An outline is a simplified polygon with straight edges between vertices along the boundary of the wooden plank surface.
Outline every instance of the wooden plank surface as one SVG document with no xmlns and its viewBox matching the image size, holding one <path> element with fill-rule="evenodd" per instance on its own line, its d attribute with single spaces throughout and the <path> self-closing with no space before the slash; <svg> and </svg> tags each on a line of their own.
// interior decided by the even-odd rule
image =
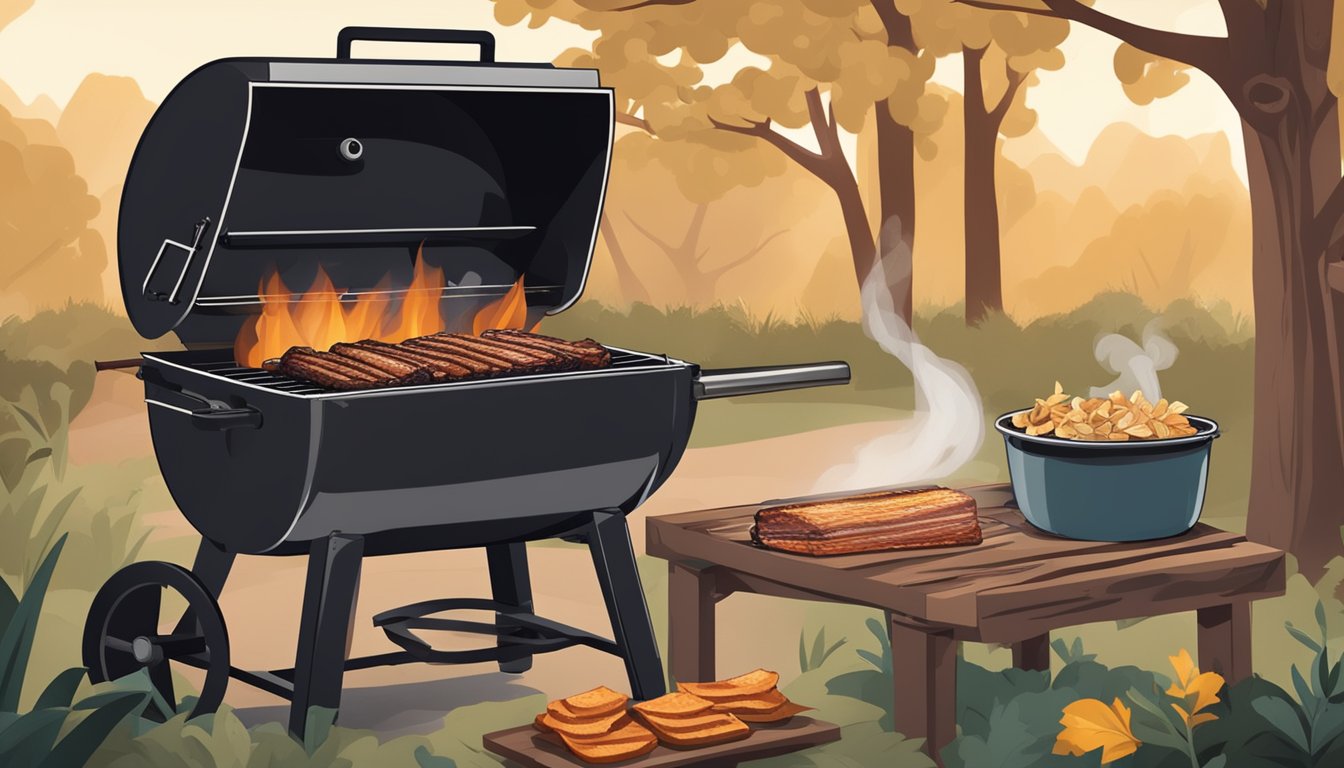
<svg viewBox="0 0 1344 768">
<path fill-rule="evenodd" d="M 727 744 L 690 749 L 673 749 L 660 744 L 653 752 L 639 758 L 610 764 L 632 768 L 678 768 L 682 766 L 732 766 L 738 763 L 789 753 L 836 741 L 840 738 L 839 726 L 802 716 L 796 716 L 784 723 L 773 725 L 753 725 L 751 734 L 745 739 Z M 484 748 L 529 768 L 572 768 L 589 765 L 568 751 L 559 737 L 552 734 L 543 734 L 530 725 L 487 734 L 483 738 Z"/>
<path fill-rule="evenodd" d="M 757 510 L 774 502 L 648 518 L 647 552 L 673 561 L 695 559 L 816 595 L 820 599 L 847 601 L 883 608 L 905 617 L 909 623 L 952 628 L 960 638 L 1016 643 L 1060 625 L 1188 610 L 1282 594 L 1285 577 L 1283 552 L 1247 541 L 1244 536 L 1199 524 L 1182 536 L 1148 542 L 1088 542 L 1055 537 L 1031 527 L 1013 505 L 1009 487 L 1002 485 L 966 489 L 977 501 L 985 541 L 978 545 L 813 558 L 753 546 L 748 533 Z"/>
</svg>

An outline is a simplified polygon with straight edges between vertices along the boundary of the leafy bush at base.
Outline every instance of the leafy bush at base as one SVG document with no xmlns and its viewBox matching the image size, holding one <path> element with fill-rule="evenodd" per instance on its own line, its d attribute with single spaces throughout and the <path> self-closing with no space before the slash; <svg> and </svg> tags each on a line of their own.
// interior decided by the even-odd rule
<svg viewBox="0 0 1344 768">
<path fill-rule="evenodd" d="M 1128 665 L 1109 667 L 1085 651 L 1079 639 L 1068 645 L 1058 638 L 1051 646 L 1061 662 L 1054 673 L 1007 668 L 996 672 L 958 658 L 957 679 L 958 737 L 941 752 L 947 768 L 1075 768 L 1105 764 L 1129 768 L 1240 768 L 1323 768 L 1344 765 L 1344 658 L 1329 649 L 1326 604 L 1318 602 L 1312 630 L 1288 624 L 1285 631 L 1312 654 L 1309 662 L 1293 667 L 1290 690 L 1255 675 L 1228 687 L 1220 676 L 1199 671 L 1184 650 L 1170 656 L 1175 676 Z M 844 742 L 753 765 L 781 768 L 796 766 L 901 766 L 932 765 L 919 751 L 898 758 L 879 750 L 883 744 L 897 751 L 919 743 L 892 732 L 893 693 L 900 695 L 899 681 L 893 683 L 890 650 L 882 623 L 870 618 L 867 642 L 846 638 L 854 653 L 833 653 L 785 688 L 791 699 L 816 707 L 815 716 L 841 724 Z M 810 664 L 815 655 L 803 641 L 801 660 Z M 823 647 L 814 637 L 811 648 Z"/>
</svg>

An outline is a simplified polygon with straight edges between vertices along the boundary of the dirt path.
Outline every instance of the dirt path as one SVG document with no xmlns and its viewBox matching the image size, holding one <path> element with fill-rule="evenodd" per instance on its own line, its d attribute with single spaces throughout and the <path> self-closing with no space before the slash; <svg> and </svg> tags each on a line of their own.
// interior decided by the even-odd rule
<svg viewBox="0 0 1344 768">
<path fill-rule="evenodd" d="M 393 733 L 433 730 L 446 712 L 461 704 L 485 700 L 504 700 L 539 691 L 558 697 L 599 684 L 627 690 L 621 661 L 590 649 L 576 648 L 537 657 L 534 668 L 522 676 L 500 674 L 493 664 L 450 666 L 409 665 L 363 671 L 347 675 L 342 724 Z M 825 429 L 761 441 L 689 450 L 667 484 L 630 519 L 637 552 L 643 552 L 644 517 L 807 493 L 833 457 L 847 456 L 849 448 L 885 431 L 887 424 L 871 423 Z M 306 558 L 241 557 L 236 564 L 220 601 L 228 623 L 234 665 L 252 670 L 292 666 Z M 363 570 L 352 649 L 355 656 L 396 650 L 370 622 L 374 613 L 418 601 L 451 596 L 488 596 L 489 590 L 483 550 L 461 550 L 369 559 Z M 805 618 L 802 604 L 737 595 L 720 605 L 720 672 L 727 674 L 767 665 L 792 677 L 797 668 L 797 640 Z M 138 380 L 128 376 L 103 376 L 91 405 L 78 417 L 71 434 L 71 459 L 80 463 L 109 461 L 151 451 Z M 586 550 L 571 547 L 533 546 L 529 548 L 537 611 L 550 618 L 607 635 L 610 627 Z M 283 717 L 286 704 L 281 700 L 235 681 L 225 697 L 250 723 Z M 146 510 L 158 536 L 191 536 L 195 533 L 176 510 Z M 469 647 L 476 640 L 440 638 L 449 647 Z M 769 639 L 761 638 L 763 626 L 769 628 Z"/>
</svg>

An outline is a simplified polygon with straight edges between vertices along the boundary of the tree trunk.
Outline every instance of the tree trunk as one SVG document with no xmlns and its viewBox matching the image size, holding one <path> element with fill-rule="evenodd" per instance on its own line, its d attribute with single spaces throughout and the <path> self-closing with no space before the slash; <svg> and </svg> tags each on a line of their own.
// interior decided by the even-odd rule
<svg viewBox="0 0 1344 768">
<path fill-rule="evenodd" d="M 842 172 L 833 173 L 823 180 L 834 190 L 842 214 L 858 286 L 863 286 L 876 262 L 875 240 L 869 225 L 867 212 L 861 197 L 856 179 L 850 172 L 846 162 Z M 901 285 L 901 274 L 892 275 L 890 271 L 899 271 L 903 266 L 898 263 L 893 267 L 889 261 L 886 266 L 889 271 L 885 276 L 888 287 L 892 290 L 893 306 L 900 307 L 898 300 L 901 295 L 892 284 Z M 909 276 L 908 270 L 903 277 L 908 292 Z"/>
<path fill-rule="evenodd" d="M 605 242 L 612 259 L 618 282 L 618 286 L 627 302 L 632 304 L 637 302 L 648 304 L 650 300 L 647 291 L 632 269 L 619 242 L 614 229 L 608 217 L 604 214 L 600 220 L 600 232 Z"/>
<path fill-rule="evenodd" d="M 965 248 L 965 318 L 967 325 L 979 325 L 990 311 L 1002 311 L 1001 260 L 995 169 L 999 126 L 985 104 L 981 68 L 985 49 L 963 48 L 964 83 L 964 226 Z"/>
<path fill-rule="evenodd" d="M 894 305 L 908 325 L 913 317 L 913 256 L 916 224 L 915 163 L 914 134 L 911 128 L 897 122 L 892 116 L 889 103 L 885 100 L 875 104 L 877 159 L 879 179 L 879 209 L 877 250 L 886 260 L 886 277 Z M 888 33 L 888 44 L 917 54 L 910 18 L 898 12 L 881 14 Z"/>
<path fill-rule="evenodd" d="M 1327 253 L 1329 238 L 1320 235 L 1316 214 L 1341 180 L 1338 105 L 1326 82 L 1332 2 L 1293 4 L 1272 4 L 1258 17 L 1253 5 L 1227 16 L 1229 32 L 1264 41 L 1230 62 L 1237 76 L 1226 89 L 1242 117 L 1253 218 L 1253 262 L 1256 338 L 1252 471 L 1247 531 L 1251 538 L 1293 552 L 1304 575 L 1315 581 L 1331 558 L 1341 553 L 1340 527 L 1344 519 L 1344 414 L 1340 358 L 1341 322 L 1337 301 L 1344 299 L 1325 282 L 1326 265 L 1340 255 Z"/>
<path fill-rule="evenodd" d="M 1293 552 L 1302 572 L 1314 580 L 1332 557 L 1341 553 L 1340 527 L 1344 522 L 1344 450 L 1341 446 L 1344 424 L 1339 405 L 1341 373 L 1339 361 L 1340 318 L 1336 308 L 1337 296 L 1325 282 L 1326 253 L 1310 247 L 1303 223 L 1312 215 L 1302 204 L 1310 199 L 1310 158 L 1247 126 L 1244 131 L 1253 211 L 1253 248 L 1256 337 L 1254 418 L 1251 490 L 1246 532 L 1252 539 Z M 1339 164 L 1337 148 L 1334 169 Z"/>
</svg>

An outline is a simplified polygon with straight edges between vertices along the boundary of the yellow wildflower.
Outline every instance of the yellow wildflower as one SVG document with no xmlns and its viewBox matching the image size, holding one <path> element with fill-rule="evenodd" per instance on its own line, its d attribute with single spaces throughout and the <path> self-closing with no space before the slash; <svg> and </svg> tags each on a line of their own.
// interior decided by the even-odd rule
<svg viewBox="0 0 1344 768">
<path fill-rule="evenodd" d="M 1065 706 L 1060 723 L 1065 726 L 1058 737 L 1052 751 L 1058 755 L 1068 754 L 1079 756 L 1099 748 L 1102 750 L 1101 763 L 1105 765 L 1135 752 L 1141 743 L 1133 734 L 1130 726 L 1131 712 L 1117 697 L 1110 707 L 1096 699 L 1083 699 Z"/>
<path fill-rule="evenodd" d="M 1188 652 L 1183 648 L 1178 655 L 1168 657 L 1176 674 L 1176 680 L 1166 692 L 1170 696 L 1185 699 L 1185 706 L 1175 704 L 1171 705 L 1178 713 L 1187 727 L 1192 729 L 1204 723 L 1217 719 L 1215 715 L 1201 711 L 1219 701 L 1217 693 L 1224 685 L 1224 678 L 1216 673 L 1210 672 L 1201 673 L 1195 665 Z"/>
</svg>

